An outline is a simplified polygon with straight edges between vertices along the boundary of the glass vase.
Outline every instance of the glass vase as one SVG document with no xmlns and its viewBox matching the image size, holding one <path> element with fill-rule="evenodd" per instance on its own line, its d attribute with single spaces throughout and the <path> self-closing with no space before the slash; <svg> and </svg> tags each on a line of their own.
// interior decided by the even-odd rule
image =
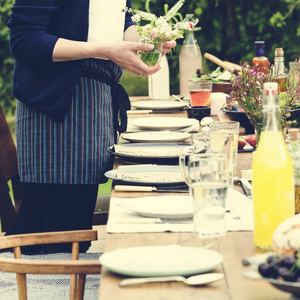
<svg viewBox="0 0 300 300">
<path fill-rule="evenodd" d="M 138 51 L 137 54 L 140 59 L 146 64 L 149 66 L 153 66 L 157 63 L 160 63 L 162 55 L 163 44 L 161 43 L 155 43 L 154 45 L 154 49 L 149 51 Z"/>
</svg>

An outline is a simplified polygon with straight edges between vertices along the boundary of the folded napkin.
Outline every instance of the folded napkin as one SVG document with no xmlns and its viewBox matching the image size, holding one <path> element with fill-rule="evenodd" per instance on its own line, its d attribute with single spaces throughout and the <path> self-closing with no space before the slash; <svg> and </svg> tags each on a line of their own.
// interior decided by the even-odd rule
<svg viewBox="0 0 300 300">
<path fill-rule="evenodd" d="M 140 172 L 136 173 L 128 173 L 118 172 L 117 175 L 117 179 L 134 181 L 147 182 L 158 183 L 162 183 L 167 182 L 165 183 L 174 182 L 180 182 L 184 181 L 181 174 L 180 173 L 172 172 L 153 172 L 149 173 L 145 172 L 145 173 Z"/>
<path fill-rule="evenodd" d="M 120 154 L 124 154 L 142 157 L 144 156 L 149 157 L 149 156 L 153 157 L 157 156 L 170 157 L 179 156 L 182 151 L 183 148 L 179 146 L 180 147 L 167 147 L 165 148 L 161 146 L 154 146 L 148 147 L 138 146 L 138 147 L 135 145 L 131 146 L 127 144 L 123 145 L 116 145 L 115 143 L 114 148 L 116 153 Z"/>
<path fill-rule="evenodd" d="M 253 199 L 249 198 L 235 190 L 229 188 L 226 204 L 226 210 L 233 210 L 234 214 L 240 217 L 240 219 L 234 219 L 232 214 L 230 212 L 226 214 L 226 222 L 227 230 L 232 231 L 251 231 L 254 229 L 253 206 Z"/>
<path fill-rule="evenodd" d="M 177 224 L 175 219 L 169 221 L 156 223 L 159 219 L 144 217 L 129 209 L 132 202 L 141 201 L 141 205 L 150 201 L 158 201 L 161 203 L 162 211 L 170 207 L 170 200 L 173 200 L 177 205 L 181 201 L 183 206 L 182 211 L 186 212 L 186 208 L 190 205 L 192 200 L 190 196 L 180 196 L 168 195 L 166 196 L 156 196 L 136 198 L 120 198 L 112 197 L 110 201 L 110 208 L 109 219 L 107 225 L 107 232 L 112 233 L 154 232 L 164 232 L 168 231 L 177 232 L 192 232 L 193 227 L 192 220 L 190 222 L 178 220 Z M 242 194 L 234 190 L 230 189 L 228 193 L 226 208 L 227 210 L 234 209 L 235 214 L 241 216 L 238 220 L 233 218 L 231 213 L 226 213 L 226 225 L 228 231 L 236 231 L 253 230 L 253 207 L 252 200 L 246 197 Z"/>
</svg>

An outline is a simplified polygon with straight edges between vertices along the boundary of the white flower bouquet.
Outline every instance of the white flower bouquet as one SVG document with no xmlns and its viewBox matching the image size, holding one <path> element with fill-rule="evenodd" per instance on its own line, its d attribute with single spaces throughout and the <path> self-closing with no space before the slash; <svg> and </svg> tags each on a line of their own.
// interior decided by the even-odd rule
<svg viewBox="0 0 300 300">
<path fill-rule="evenodd" d="M 151 51 L 139 51 L 138 54 L 139 56 L 147 65 L 152 66 L 156 64 L 160 60 L 161 56 L 163 43 L 170 40 L 175 40 L 183 37 L 186 30 L 194 26 L 194 25 L 189 22 L 183 21 L 182 15 L 178 12 L 184 3 L 185 0 L 179 0 L 169 11 L 167 5 L 165 5 L 165 15 L 158 17 L 151 13 L 149 7 L 149 3 L 151 0 L 146 1 L 146 8 L 147 12 L 136 10 L 130 12 L 133 14 L 132 19 L 138 26 L 138 33 L 140 37 L 140 40 L 142 43 L 153 44 L 155 48 Z M 151 22 L 143 26 L 140 25 L 143 20 Z"/>
</svg>

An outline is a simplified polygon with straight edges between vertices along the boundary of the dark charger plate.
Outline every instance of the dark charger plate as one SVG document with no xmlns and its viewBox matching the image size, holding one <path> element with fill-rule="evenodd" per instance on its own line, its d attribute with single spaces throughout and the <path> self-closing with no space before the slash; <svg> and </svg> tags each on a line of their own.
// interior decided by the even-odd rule
<svg viewBox="0 0 300 300">
<path fill-rule="evenodd" d="M 114 155 L 119 157 L 123 160 L 129 162 L 139 164 L 174 164 L 178 165 L 179 163 L 179 155 L 175 155 L 167 156 L 163 155 L 159 156 L 150 156 L 152 155 L 146 156 L 139 156 L 121 153 L 116 153 L 113 145 L 108 148 L 108 151 Z M 169 147 L 171 150 L 174 146 L 174 148 L 179 147 L 183 150 L 185 146 L 186 147 L 190 145 L 191 144 L 183 144 L 163 143 L 138 143 L 134 144 L 129 144 L 127 145 L 131 147 L 138 147 L 136 148 L 142 147 L 161 146 L 163 150 Z M 126 144 L 122 145 L 124 146 L 128 144 Z"/>
</svg>

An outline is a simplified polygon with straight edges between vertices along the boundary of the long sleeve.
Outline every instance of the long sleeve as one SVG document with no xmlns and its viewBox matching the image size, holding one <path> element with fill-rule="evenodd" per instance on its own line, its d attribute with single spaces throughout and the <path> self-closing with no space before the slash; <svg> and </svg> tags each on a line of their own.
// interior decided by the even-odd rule
<svg viewBox="0 0 300 300">
<path fill-rule="evenodd" d="M 10 28 L 10 40 L 11 52 L 15 59 L 31 61 L 52 61 L 52 52 L 58 37 L 47 32 L 48 28 L 49 28 L 51 15 L 59 8 L 58 0 L 16 0 L 12 8 L 11 16 L 7 26 Z"/>
</svg>

